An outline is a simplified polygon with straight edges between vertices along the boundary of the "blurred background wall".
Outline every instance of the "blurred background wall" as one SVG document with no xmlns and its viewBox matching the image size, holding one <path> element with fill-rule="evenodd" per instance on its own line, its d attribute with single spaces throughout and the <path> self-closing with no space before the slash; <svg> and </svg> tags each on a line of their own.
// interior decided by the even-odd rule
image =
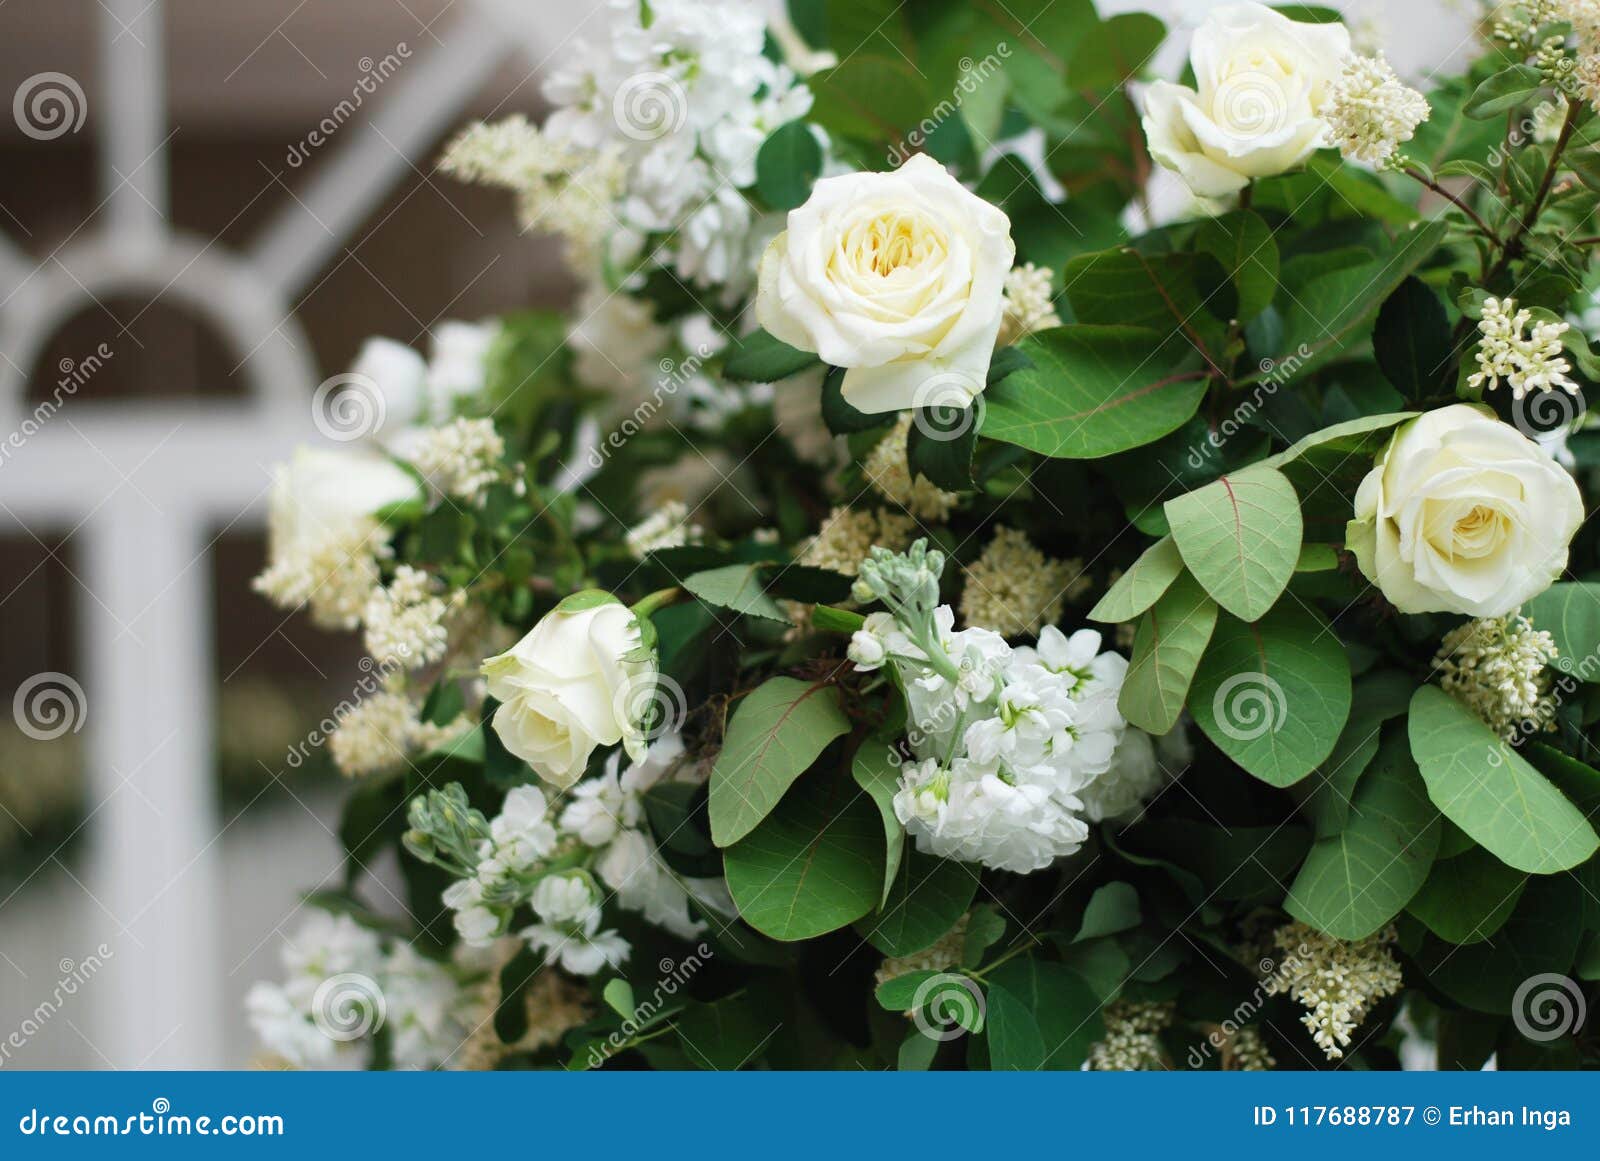
<svg viewBox="0 0 1600 1161">
<path fill-rule="evenodd" d="M 253 1051 L 240 1000 L 253 980 L 275 976 L 283 928 L 292 927 L 300 893 L 339 872 L 336 777 L 318 760 L 291 769 L 284 756 L 359 679 L 358 646 L 272 610 L 248 589 L 263 556 L 262 509 L 272 464 L 310 425 L 312 388 L 349 364 L 364 337 L 379 333 L 424 349 L 438 322 L 567 301 L 573 290 L 548 242 L 516 234 L 507 197 L 450 183 L 432 168 L 441 139 L 466 118 L 541 112 L 540 69 L 602 12 L 601 0 L 0 0 L 0 435 L 27 433 L 0 449 L 0 692 L 14 712 L 0 715 L 0 1067 L 206 1067 L 246 1065 Z M 1461 56 L 1472 16 L 1469 4 L 1411 0 L 1345 6 L 1412 79 Z M 1201 0 L 1101 3 L 1103 11 L 1145 8 L 1190 25 L 1214 5 Z M 62 123 L 33 103 L 44 88 L 65 94 Z M 94 972 L 58 1004 L 59 985 Z M 234 323 L 207 309 L 228 302 Z"/>
</svg>

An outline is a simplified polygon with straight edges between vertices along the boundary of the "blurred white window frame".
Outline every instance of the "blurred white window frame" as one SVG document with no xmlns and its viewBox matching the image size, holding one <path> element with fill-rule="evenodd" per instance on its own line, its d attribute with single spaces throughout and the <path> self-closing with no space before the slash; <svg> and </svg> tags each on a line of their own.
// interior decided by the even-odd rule
<svg viewBox="0 0 1600 1161">
<path fill-rule="evenodd" d="M 533 33 L 526 11 L 498 0 L 475 0 L 388 86 L 368 115 L 344 129 L 297 196 L 279 183 L 281 209 L 243 253 L 174 230 L 169 223 L 163 0 L 98 0 L 102 101 L 87 113 L 97 144 L 103 226 L 84 225 L 38 263 L 0 236 L 0 439 L 29 430 L 0 467 L 0 522 L 38 537 L 71 532 L 83 545 L 79 616 L 88 745 L 89 924 L 79 956 L 104 941 L 114 953 L 93 986 L 84 1033 L 103 1064 L 120 1068 L 222 1067 L 224 1023 L 239 1020 L 223 1008 L 225 964 L 220 939 L 220 821 L 213 796 L 215 655 L 210 637 L 213 605 L 256 599 L 248 592 L 213 593 L 209 578 L 209 545 L 222 530 L 261 525 L 270 467 L 296 443 L 317 440 L 310 403 L 320 377 L 293 304 L 392 188 L 460 115 L 500 62 Z M 130 293 L 174 302 L 213 324 L 242 359 L 249 390 L 242 401 L 69 402 L 39 422 L 26 401 L 26 382 L 51 337 L 71 316 L 107 295 Z"/>
</svg>

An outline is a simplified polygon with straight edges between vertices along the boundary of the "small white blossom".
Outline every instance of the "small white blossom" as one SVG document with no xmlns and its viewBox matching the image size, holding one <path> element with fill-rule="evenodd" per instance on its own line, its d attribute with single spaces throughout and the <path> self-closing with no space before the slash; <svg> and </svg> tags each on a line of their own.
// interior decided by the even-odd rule
<svg viewBox="0 0 1600 1161">
<path fill-rule="evenodd" d="M 688 507 L 682 501 L 672 500 L 660 506 L 655 512 L 627 532 L 626 541 L 630 554 L 636 559 L 642 559 L 651 552 L 700 542 L 704 531 L 697 525 L 688 523 Z"/>
<path fill-rule="evenodd" d="M 420 433 L 407 449 L 407 458 L 439 493 L 471 503 L 479 502 L 487 488 L 505 477 L 505 444 L 491 419 L 456 418 L 439 427 Z"/>
<path fill-rule="evenodd" d="M 1174 1021 L 1175 1005 L 1171 1003 L 1141 1003 L 1116 1001 L 1106 1005 L 1103 1011 L 1106 1035 L 1091 1047 L 1088 1055 L 1087 1068 L 1098 1071 L 1160 1071 L 1168 1068 L 1168 1056 L 1160 1036 Z"/>
<path fill-rule="evenodd" d="M 1552 634 L 1534 628 L 1529 620 L 1516 613 L 1502 617 L 1469 621 L 1446 634 L 1432 663 L 1441 675 L 1440 686 L 1468 706 L 1506 741 L 1516 740 L 1524 731 L 1554 730 L 1555 707 L 1550 696 L 1549 665 L 1559 654 Z"/>
<path fill-rule="evenodd" d="M 1390 949 L 1397 937 L 1392 925 L 1363 940 L 1344 942 L 1297 921 L 1278 928 L 1273 938 L 1284 954 L 1275 971 L 1264 982 L 1264 990 L 1270 995 L 1284 993 L 1307 1009 L 1301 1020 L 1330 1060 L 1341 1059 L 1352 1041 L 1352 1034 L 1376 1002 L 1401 990 L 1402 970 Z"/>
<path fill-rule="evenodd" d="M 1327 142 L 1338 147 L 1345 159 L 1370 163 L 1381 168 L 1394 164 L 1399 146 L 1411 139 L 1417 126 L 1428 119 L 1431 110 L 1422 94 L 1404 84 L 1380 54 L 1374 57 L 1350 56 L 1342 72 L 1330 86 L 1320 114 L 1327 124 Z"/>
<path fill-rule="evenodd" d="M 405 695 L 387 690 L 383 690 L 367 696 L 344 716 L 327 739 L 328 748 L 337 768 L 347 776 L 356 777 L 395 769 L 403 764 L 412 747 L 414 732 L 419 725 L 417 711 Z"/>
<path fill-rule="evenodd" d="M 434 582 L 426 572 L 401 564 L 388 586 L 374 590 L 366 604 L 363 615 L 366 648 L 380 667 L 399 665 L 409 669 L 421 668 L 443 659 L 448 647 L 449 635 L 444 622 L 451 604 L 434 593 Z"/>
<path fill-rule="evenodd" d="M 1028 262 L 1015 268 L 1006 277 L 1003 305 L 1005 313 L 996 346 L 1008 346 L 1035 332 L 1059 326 L 1062 322 L 1055 308 L 1053 297 L 1053 269 Z"/>
<path fill-rule="evenodd" d="M 1572 366 L 1564 356 L 1561 337 L 1570 327 L 1567 322 L 1545 321 L 1534 322 L 1530 333 L 1523 334 L 1533 317 L 1530 309 L 1517 309 L 1515 298 L 1499 299 L 1485 298 L 1478 328 L 1481 336 L 1475 357 L 1480 370 L 1468 377 L 1468 385 L 1494 390 L 1505 378 L 1517 400 L 1533 390 L 1549 391 L 1559 388 L 1573 395 L 1579 394 L 1580 387 L 1566 375 Z"/>
</svg>

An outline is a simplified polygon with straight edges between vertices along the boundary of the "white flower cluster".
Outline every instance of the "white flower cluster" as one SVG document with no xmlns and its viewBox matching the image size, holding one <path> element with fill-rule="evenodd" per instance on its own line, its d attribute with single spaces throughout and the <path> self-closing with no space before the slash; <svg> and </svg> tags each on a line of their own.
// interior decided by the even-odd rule
<svg viewBox="0 0 1600 1161">
<path fill-rule="evenodd" d="M 411 460 L 417 444 L 430 438 L 432 428 L 447 424 L 455 415 L 462 401 L 484 391 L 490 350 L 501 333 L 501 324 L 495 320 L 478 323 L 448 320 L 431 328 L 431 356 L 427 359 L 407 345 L 381 337 L 367 339 L 349 372 L 347 387 L 357 393 L 350 407 L 372 422 L 369 434 L 400 459 Z"/>
<path fill-rule="evenodd" d="M 741 191 L 754 185 L 756 154 L 770 132 L 809 111 L 812 94 L 788 69 L 765 56 L 766 22 L 763 8 L 738 0 L 655 0 L 647 7 L 634 0 L 607 0 L 604 35 L 574 45 L 546 81 L 544 93 L 557 107 L 543 129 L 545 137 L 587 151 L 620 155 L 626 171 L 613 246 L 631 248 L 634 254 L 612 252 L 612 261 L 628 261 L 639 252 L 647 235 L 668 234 L 660 259 L 686 281 L 701 287 L 720 287 L 731 304 L 747 291 L 761 246 L 777 226 L 760 221 Z"/>
<path fill-rule="evenodd" d="M 625 540 L 631 556 L 640 560 L 653 551 L 699 543 L 704 533 L 700 526 L 688 522 L 688 506 L 679 500 L 668 500 L 649 516 L 627 532 Z"/>
<path fill-rule="evenodd" d="M 461 939 L 471 947 L 488 947 L 504 934 L 517 907 L 528 903 L 538 920 L 517 933 L 527 944 L 573 975 L 589 975 L 625 962 L 631 947 L 613 930 L 601 928 L 608 891 L 621 908 L 638 912 L 655 925 L 686 939 L 702 932 L 706 923 L 691 916 L 690 901 L 723 913 L 731 909 L 721 880 L 683 879 L 666 865 L 644 825 L 643 793 L 674 770 L 683 751 L 676 735 L 666 735 L 655 742 L 645 760 L 621 770 L 621 754 L 614 754 L 601 775 L 577 784 L 563 799 L 553 803 L 539 787 L 520 786 L 507 793 L 500 815 L 489 821 L 468 808 L 463 795 L 440 792 L 413 801 L 407 843 L 413 852 L 461 876 L 443 895 Z"/>
<path fill-rule="evenodd" d="M 848 655 L 861 671 L 894 665 L 907 695 L 909 745 L 916 760 L 904 772 L 894 803 L 896 813 L 923 852 L 1005 870 L 1030 873 L 1077 851 L 1088 834 L 1081 792 L 1110 770 L 1128 727 L 1115 705 L 1127 663 L 1119 654 L 1099 651 L 1100 633 L 1085 629 L 1069 638 L 1050 626 L 1035 647 L 1011 647 L 1001 635 L 978 627 L 955 632 L 953 610 L 938 603 L 943 556 L 920 540 L 903 556 L 876 547 L 861 567 L 854 591 L 858 601 L 882 600 L 890 611 L 873 613 L 852 639 Z"/>
<path fill-rule="evenodd" d="M 373 1035 L 381 1028 L 389 1029 L 393 1067 L 404 1069 L 428 1069 L 453 1066 L 456 1052 L 488 1014 L 482 1011 L 474 978 L 478 973 L 471 964 L 444 963 L 422 956 L 407 942 L 383 937 L 346 916 L 314 911 L 280 951 L 286 978 L 281 984 L 262 982 L 253 985 L 245 1000 L 250 1023 L 266 1049 L 282 1063 L 297 1068 L 364 1067 L 369 1060 Z"/>
<path fill-rule="evenodd" d="M 1090 1048 L 1086 1067 L 1096 1071 L 1160 1071 L 1168 1068 L 1168 1055 L 1160 1036 L 1174 1022 L 1175 1006 L 1170 1003 L 1148 1003 L 1115 1001 L 1103 1007 L 1106 1035 Z"/>
<path fill-rule="evenodd" d="M 1381 54 L 1371 57 L 1352 55 L 1330 87 L 1321 115 L 1327 126 L 1327 143 L 1337 147 L 1344 158 L 1386 168 L 1399 163 L 1398 147 L 1411 139 L 1418 125 L 1427 120 L 1431 111 L 1424 95 L 1404 84 Z"/>
<path fill-rule="evenodd" d="M 1468 706 L 1506 741 L 1516 740 L 1525 731 L 1556 728 L 1547 667 L 1560 653 L 1549 632 L 1535 629 L 1529 619 L 1514 613 L 1503 617 L 1471 620 L 1447 633 L 1432 663 L 1441 675 L 1440 686 Z"/>
<path fill-rule="evenodd" d="M 448 649 L 449 633 L 444 621 L 453 605 L 459 605 L 462 594 L 458 593 L 448 600 L 436 594 L 436 583 L 429 574 L 407 565 L 399 565 L 388 587 L 375 589 L 367 601 L 362 618 L 365 629 L 365 647 L 375 662 L 382 668 L 398 666 L 408 669 L 419 669 L 441 660 Z"/>
<path fill-rule="evenodd" d="M 873 489 L 886 499 L 902 507 L 918 520 L 943 523 L 961 498 L 956 494 L 943 490 L 920 474 L 913 478 L 908 459 L 908 443 L 914 416 L 908 411 L 902 413 L 895 425 L 863 460 L 863 471 Z"/>
<path fill-rule="evenodd" d="M 1028 262 L 1016 267 L 1007 275 L 1003 298 L 1004 316 L 996 346 L 1008 346 L 1035 332 L 1061 325 L 1061 320 L 1055 308 L 1053 297 L 1053 269 Z"/>
<path fill-rule="evenodd" d="M 443 171 L 459 179 L 509 190 L 517 195 L 517 211 L 520 228 L 554 234 L 567 242 L 567 261 L 576 269 L 590 269 L 598 264 L 603 241 L 615 224 L 614 205 L 624 189 L 627 172 L 617 147 L 584 148 L 570 141 L 558 140 L 517 115 L 493 124 L 479 123 L 463 132 L 449 144 L 439 165 Z"/>
<path fill-rule="evenodd" d="M 1484 301 L 1478 328 L 1481 336 L 1475 357 L 1480 369 L 1468 378 L 1468 385 L 1494 390 L 1503 378 L 1508 382 L 1515 398 L 1520 400 L 1528 391 L 1561 389 L 1572 395 L 1580 393 L 1579 385 L 1566 376 L 1572 366 L 1564 356 L 1561 338 L 1569 328 L 1568 322 L 1540 321 L 1533 324 L 1531 332 L 1523 334 L 1533 317 L 1529 309 L 1518 309 L 1514 298 L 1499 299 L 1488 296 Z"/>
<path fill-rule="evenodd" d="M 1274 940 L 1284 954 L 1276 970 L 1263 982 L 1267 995 L 1286 993 L 1307 1010 L 1301 1020 L 1329 1059 L 1340 1059 L 1351 1042 L 1353 1033 L 1376 1002 L 1401 990 L 1402 971 L 1390 948 L 1398 936 L 1392 926 L 1360 941 L 1341 941 L 1296 920 L 1276 930 Z"/>
<path fill-rule="evenodd" d="M 488 487 L 505 477 L 505 444 L 491 419 L 461 417 L 420 434 L 409 449 L 407 458 L 439 493 L 471 503 L 479 503 Z"/>
<path fill-rule="evenodd" d="M 965 568 L 960 607 L 963 622 L 970 627 L 986 628 L 1007 636 L 1034 635 L 1060 619 L 1065 601 L 1078 599 L 1090 586 L 1082 559 L 1057 560 L 1046 556 L 1020 530 L 1000 526 L 978 559 Z"/>
</svg>

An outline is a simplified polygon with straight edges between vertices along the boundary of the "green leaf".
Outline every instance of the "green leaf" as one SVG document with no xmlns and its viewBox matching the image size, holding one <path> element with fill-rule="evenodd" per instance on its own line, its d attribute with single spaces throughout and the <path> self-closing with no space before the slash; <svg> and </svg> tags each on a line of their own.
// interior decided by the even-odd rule
<svg viewBox="0 0 1600 1161">
<path fill-rule="evenodd" d="M 1410 707 L 1409 730 L 1412 749 L 1432 799 L 1444 815 L 1510 867 L 1535 874 L 1548 874 L 1578 866 L 1600 848 L 1600 841 L 1586 819 L 1550 782 L 1461 703 L 1437 687 L 1425 685 L 1414 694 Z"/>
<path fill-rule="evenodd" d="M 789 210 L 800 206 L 808 199 L 813 185 L 823 168 L 822 151 L 809 126 L 802 120 L 796 120 L 779 127 L 763 143 L 756 157 L 757 189 L 774 210 Z"/>
<path fill-rule="evenodd" d="M 1457 360 L 1446 309 L 1436 293 L 1417 277 L 1407 278 L 1384 303 L 1378 314 L 1373 333 L 1374 352 L 1380 368 L 1388 381 L 1409 400 L 1422 400 L 1434 394 L 1448 380 Z"/>
<path fill-rule="evenodd" d="M 1417 412 L 1399 412 L 1363 417 L 1329 426 L 1298 441 L 1285 450 L 1261 461 L 1259 466 L 1282 468 L 1321 448 L 1330 447 L 1342 453 L 1359 454 L 1378 443 L 1388 441 L 1388 429 L 1417 417 Z"/>
<path fill-rule="evenodd" d="M 780 941 L 806 940 L 846 926 L 869 912 L 880 897 L 884 871 L 879 842 L 880 820 L 870 802 L 847 779 L 829 778 L 787 797 L 757 828 L 724 852 L 725 872 L 729 891 L 741 917 L 755 930 Z"/>
<path fill-rule="evenodd" d="M 1600 682 L 1600 583 L 1571 582 L 1555 584 L 1523 606 L 1522 613 L 1539 629 L 1548 631 L 1555 640 L 1559 653 L 1554 665 L 1562 672 L 1586 682 Z"/>
<path fill-rule="evenodd" d="M 1264 220 L 1250 211 L 1236 211 L 1205 222 L 1196 235 L 1195 246 L 1217 259 L 1233 283 L 1238 296 L 1237 318 L 1241 321 L 1249 321 L 1266 309 L 1271 303 L 1276 291 L 1279 269 L 1279 253 L 1271 231 Z"/>
<path fill-rule="evenodd" d="M 961 962 L 964 967 L 975 967 L 979 965 L 988 949 L 996 944 L 1004 935 L 1006 928 L 1006 920 L 993 905 L 984 904 L 974 908 L 971 913 L 963 946 Z"/>
<path fill-rule="evenodd" d="M 1081 942 L 1131 929 L 1139 924 L 1141 916 L 1138 894 L 1130 884 L 1121 881 L 1105 884 L 1096 890 L 1087 905 L 1078 931 L 1073 942 Z"/>
<path fill-rule="evenodd" d="M 1198 350 L 1207 364 L 1216 364 L 1215 354 L 1224 344 L 1225 332 L 1222 322 L 1209 312 L 1199 289 L 1200 256 L 1192 253 L 1145 254 L 1130 247 L 1121 247 L 1081 255 L 1064 264 L 1061 277 L 1074 316 L 1079 323 L 1138 327 L 1153 330 L 1164 337 L 1181 335 L 1184 342 Z"/>
<path fill-rule="evenodd" d="M 832 133 L 870 145 L 875 156 L 884 144 L 904 141 L 909 131 L 918 127 L 933 103 L 928 97 L 928 85 L 908 62 L 885 55 L 858 53 L 842 59 L 837 66 L 812 75 L 807 82 L 815 98 L 809 118 Z"/>
<path fill-rule="evenodd" d="M 1517 64 L 1493 74 L 1481 83 L 1473 92 L 1463 108 L 1465 115 L 1474 119 L 1485 120 L 1501 116 L 1529 102 L 1542 88 L 1544 80 L 1540 70 L 1528 64 Z"/>
<path fill-rule="evenodd" d="M 1104 623 L 1121 623 L 1130 621 L 1148 609 L 1167 591 L 1183 570 L 1183 561 L 1173 537 L 1167 535 L 1147 549 L 1117 580 L 1088 614 L 1089 619 Z"/>
<path fill-rule="evenodd" d="M 972 465 L 981 419 L 981 403 L 957 411 L 952 408 L 925 408 L 920 411 L 907 436 L 907 461 L 913 477 L 922 476 L 944 490 L 957 493 L 974 490 Z"/>
<path fill-rule="evenodd" d="M 1493 939 L 1459 946 L 1430 935 L 1412 957 L 1429 983 L 1459 1003 L 1478 1011 L 1509 1014 L 1518 989 L 1532 977 L 1548 973 L 1569 973 L 1583 936 L 1582 927 L 1571 920 L 1581 907 L 1582 890 L 1572 876 L 1556 875 L 1530 879 L 1517 907 Z"/>
<path fill-rule="evenodd" d="M 608 981 L 602 989 L 602 1000 L 612 1011 L 626 1019 L 633 1018 L 636 1008 L 632 986 L 628 981 L 619 977 Z"/>
<path fill-rule="evenodd" d="M 833 367 L 823 380 L 820 411 L 825 425 L 833 435 L 846 435 L 884 427 L 887 417 L 880 414 L 867 414 L 860 411 L 842 396 L 842 386 L 844 375 L 843 369 Z"/>
<path fill-rule="evenodd" d="M 1428 798 L 1405 737 L 1397 733 L 1389 738 L 1358 784 L 1349 819 L 1341 832 L 1316 841 L 1289 890 L 1283 907 L 1291 915 L 1336 938 L 1354 940 L 1370 936 L 1395 917 L 1420 890 L 1433 863 L 1439 842 L 1439 814 Z"/>
<path fill-rule="evenodd" d="M 860 745 L 852 761 L 852 775 L 857 784 L 869 795 L 877 807 L 883 823 L 886 854 L 882 901 L 887 902 L 903 857 L 905 841 L 905 831 L 895 812 L 893 802 L 900 783 L 901 767 L 891 746 L 892 739 L 875 734 Z"/>
<path fill-rule="evenodd" d="M 878 950 L 889 956 L 905 956 L 924 950 L 948 932 L 968 909 L 978 886 L 978 871 L 953 860 L 946 860 L 923 854 L 914 850 L 907 851 L 891 884 L 888 896 L 877 914 L 870 915 L 857 924 L 857 930 Z"/>
<path fill-rule="evenodd" d="M 1189 709 L 1206 735 L 1245 770 L 1271 785 L 1285 787 L 1296 783 L 1329 756 L 1347 719 L 1352 695 L 1348 655 L 1321 615 L 1298 604 L 1279 605 L 1254 625 L 1223 616 L 1194 680 Z"/>
<path fill-rule="evenodd" d="M 1454 944 L 1475 943 L 1493 936 L 1512 914 L 1528 882 L 1528 876 L 1507 866 L 1481 847 L 1473 847 L 1469 852 L 1436 862 L 1420 892 L 1408 904 L 1407 910 L 1440 938 Z"/>
<path fill-rule="evenodd" d="M 779 1025 L 777 1018 L 763 1013 L 754 997 L 745 992 L 711 1003 L 690 1002 L 674 1020 L 679 1039 L 691 1063 L 698 1068 L 713 1071 L 733 1071 L 751 1063 Z"/>
<path fill-rule="evenodd" d="M 917 993 L 929 981 L 942 973 L 931 970 L 916 970 L 894 976 L 877 985 L 874 995 L 879 1005 L 888 1011 L 904 1012 L 913 1011 L 917 1003 Z"/>
<path fill-rule="evenodd" d="M 1075 459 L 1097 458 L 1147 444 L 1178 428 L 1195 413 L 1205 393 L 1205 377 L 1176 344 L 1166 342 L 1161 334 L 1137 327 L 1068 325 L 1030 335 L 1018 345 L 1034 365 L 1014 372 L 985 392 L 982 435 L 1050 456 Z"/>
<path fill-rule="evenodd" d="M 1167 29 L 1160 19 L 1147 13 L 1123 13 L 1089 26 L 1073 51 L 1066 72 L 1073 87 L 1081 90 L 1102 91 L 1119 89 L 1130 79 L 1141 75 L 1165 37 Z"/>
<path fill-rule="evenodd" d="M 756 330 L 739 341 L 737 346 L 725 357 L 722 375 L 731 380 L 772 383 L 785 379 L 818 364 L 818 356 L 792 347 L 763 330 Z"/>
<path fill-rule="evenodd" d="M 1154 735 L 1164 735 L 1174 727 L 1182 711 L 1194 675 L 1209 642 L 1218 617 L 1218 607 L 1193 578 L 1184 573 L 1142 618 L 1136 632 L 1132 657 L 1119 698 L 1119 707 L 1128 721 Z"/>
<path fill-rule="evenodd" d="M 735 564 L 691 574 L 682 581 L 683 587 L 706 603 L 737 612 L 787 624 L 792 622 L 777 601 L 766 592 L 764 573 L 766 561 L 747 564 Z"/>
<path fill-rule="evenodd" d="M 1349 817 L 1353 792 L 1357 783 L 1378 752 L 1382 723 L 1405 714 L 1417 682 L 1406 674 L 1386 670 L 1366 675 L 1355 683 L 1349 716 L 1331 753 L 1319 769 L 1316 778 L 1304 781 L 1296 786 L 1306 790 L 1302 810 L 1313 823 L 1318 838 L 1330 837 L 1343 830 Z"/>
<path fill-rule="evenodd" d="M 1293 576 L 1298 559 L 1303 529 L 1298 497 L 1288 479 L 1278 470 L 1257 468 L 1222 477 L 1200 489 L 1167 501 L 1164 508 L 1184 564 L 1218 604 L 1244 621 L 1256 621 L 1272 607 Z"/>
<path fill-rule="evenodd" d="M 720 848 L 744 839 L 774 808 L 795 780 L 810 766 L 832 740 L 848 732 L 851 727 L 840 706 L 838 687 L 781 676 L 772 678 L 744 697 L 728 726 L 722 749 L 715 760 L 710 781 L 709 806 L 713 839 Z"/>
<path fill-rule="evenodd" d="M 1105 1035 L 1098 994 L 1085 980 L 1066 966 L 1028 956 L 1008 961 L 990 973 L 988 1024 L 992 1066 L 997 1069 L 1032 1069 L 1075 1070 L 1081 1066 L 1091 1045 Z M 996 993 L 1006 996 L 1007 1002 L 996 1007 Z"/>
<path fill-rule="evenodd" d="M 1437 219 L 1418 224 L 1402 233 L 1395 247 L 1364 264 L 1330 272 L 1299 286 L 1289 286 L 1282 350 L 1295 359 L 1296 376 L 1304 376 L 1359 340 L 1384 300 L 1438 248 L 1448 231 L 1448 224 Z M 1276 366 L 1251 376 L 1246 383 L 1282 374 Z"/>
</svg>

